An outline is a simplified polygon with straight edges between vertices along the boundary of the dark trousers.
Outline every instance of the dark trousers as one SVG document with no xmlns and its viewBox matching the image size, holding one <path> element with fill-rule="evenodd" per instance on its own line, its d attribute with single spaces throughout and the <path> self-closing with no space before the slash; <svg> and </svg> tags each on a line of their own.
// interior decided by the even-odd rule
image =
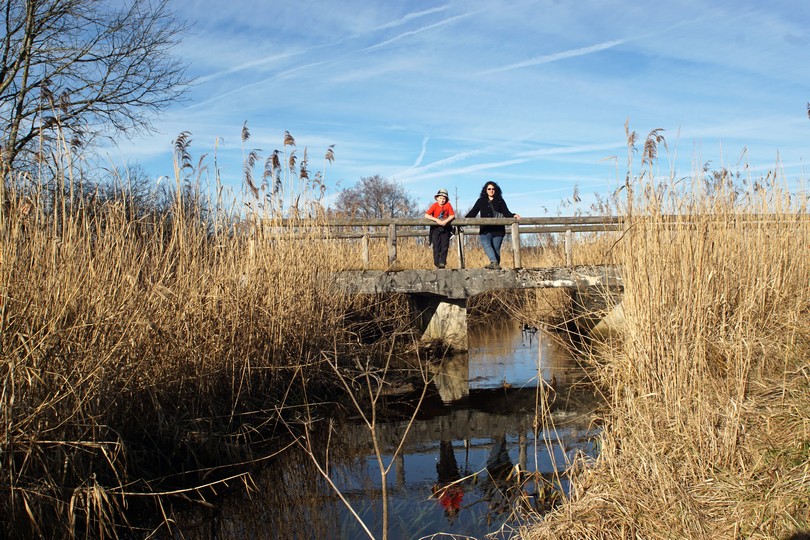
<svg viewBox="0 0 810 540">
<path fill-rule="evenodd" d="M 446 265 L 448 251 L 451 235 L 451 229 L 443 227 L 431 227 L 430 232 L 430 238 L 433 249 L 434 266 Z"/>
</svg>

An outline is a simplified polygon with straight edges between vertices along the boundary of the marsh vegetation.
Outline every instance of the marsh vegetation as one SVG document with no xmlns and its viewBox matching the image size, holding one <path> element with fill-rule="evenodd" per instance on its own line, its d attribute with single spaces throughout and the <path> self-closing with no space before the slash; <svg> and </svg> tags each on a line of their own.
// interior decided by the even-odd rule
<svg viewBox="0 0 810 540">
<path fill-rule="evenodd" d="M 176 508 L 214 508 L 222 493 L 273 489 L 257 484 L 252 471 L 291 444 L 304 445 L 305 456 L 328 465 L 329 455 L 306 444 L 320 404 L 364 415 L 372 444 L 379 420 L 377 404 L 399 351 L 417 351 L 403 298 L 350 298 L 337 295 L 328 284 L 331 272 L 357 266 L 357 245 L 324 237 L 320 228 L 323 177 L 310 174 L 303 163 L 289 167 L 294 141 L 284 140 L 285 167 L 270 162 L 270 176 L 260 185 L 246 174 L 244 196 L 227 198 L 216 173 L 207 187 L 201 165 L 193 166 L 182 135 L 177 142 L 177 174 L 163 206 L 140 207 L 125 175 L 107 198 L 83 181 L 84 172 L 66 158 L 48 179 L 10 171 L 1 186 L 0 349 L 2 356 L 2 526 L 5 537 L 146 535 L 173 530 Z M 625 330 L 591 347 L 587 371 L 607 401 L 599 462 L 576 464 L 570 502 L 555 507 L 543 520 L 514 534 L 529 538 L 777 538 L 809 527 L 810 404 L 809 400 L 810 254 L 806 196 L 785 191 L 774 173 L 755 180 L 720 174 L 696 175 L 693 183 L 655 180 L 651 170 L 628 176 L 623 204 L 603 210 L 629 216 L 622 233 L 581 235 L 575 262 L 611 262 L 623 267 Z M 562 299 L 531 292 L 517 297 L 491 295 L 475 300 L 475 312 L 497 311 L 534 324 L 546 317 L 560 317 Z M 551 236 L 524 255 L 524 266 L 561 265 L 565 255 Z M 399 247 L 402 268 L 430 267 L 430 251 L 416 239 L 404 239 Z M 408 369 L 416 389 L 424 388 L 431 375 L 419 353 Z M 373 250 L 372 267 L 386 268 L 383 250 Z M 389 464 L 378 460 L 378 474 L 387 475 Z M 541 403 L 534 413 L 545 419 Z"/>
<path fill-rule="evenodd" d="M 610 254 L 623 269 L 625 331 L 595 345 L 591 360 L 592 372 L 608 403 L 599 461 L 576 478 L 573 500 L 522 533 L 523 538 L 712 538 L 785 538 L 810 528 L 810 256 L 807 192 L 789 193 L 777 169 L 758 178 L 743 173 L 698 171 L 691 179 L 654 179 L 652 159 L 648 170 L 628 178 L 627 229 Z"/>
</svg>

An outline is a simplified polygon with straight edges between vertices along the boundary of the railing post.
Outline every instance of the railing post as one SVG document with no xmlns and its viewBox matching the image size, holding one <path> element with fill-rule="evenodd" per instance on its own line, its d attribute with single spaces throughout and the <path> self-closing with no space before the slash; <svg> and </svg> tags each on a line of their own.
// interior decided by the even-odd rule
<svg viewBox="0 0 810 540">
<path fill-rule="evenodd" d="M 390 223 L 388 229 L 388 263 L 389 267 L 393 266 L 396 262 L 397 258 L 396 225 L 395 223 Z"/>
<path fill-rule="evenodd" d="M 565 233 L 565 239 L 564 243 L 565 249 L 565 263 L 567 267 L 572 266 L 572 232 L 569 228 Z"/>
<path fill-rule="evenodd" d="M 522 266 L 521 262 L 520 247 L 520 235 L 519 226 L 518 222 L 513 222 L 511 225 L 512 245 L 514 262 L 514 268 L 521 268 Z"/>
<path fill-rule="evenodd" d="M 362 250 L 362 254 L 364 269 L 368 269 L 370 265 L 370 260 L 369 245 L 370 241 L 369 234 L 369 230 L 367 226 L 362 229 L 364 233 L 361 239 Z"/>
<path fill-rule="evenodd" d="M 459 269 L 465 269 L 464 250 L 464 236 L 463 231 L 461 227 L 457 227 L 457 247 L 459 262 Z"/>
</svg>

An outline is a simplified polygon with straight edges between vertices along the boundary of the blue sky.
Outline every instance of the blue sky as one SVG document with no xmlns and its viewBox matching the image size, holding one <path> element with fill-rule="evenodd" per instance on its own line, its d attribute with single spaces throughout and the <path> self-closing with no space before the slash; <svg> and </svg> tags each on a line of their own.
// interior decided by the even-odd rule
<svg viewBox="0 0 810 540">
<path fill-rule="evenodd" d="M 398 181 L 426 208 L 438 188 L 447 187 L 460 212 L 470 208 L 486 180 L 498 181 L 512 210 L 526 216 L 555 215 L 577 186 L 584 211 L 597 193 L 607 196 L 624 176 L 627 160 L 625 122 L 642 137 L 654 129 L 663 129 L 670 152 L 660 152 L 662 173 L 674 166 L 677 177 L 691 175 L 697 164 L 747 169 L 755 178 L 779 164 L 792 190 L 804 189 L 810 148 L 810 68 L 810 10 L 805 0 L 739 1 L 676 0 L 656 3 L 621 0 L 550 0 L 346 1 L 176 0 L 174 9 L 193 24 L 175 52 L 189 63 L 189 74 L 198 79 L 185 101 L 155 119 L 156 134 L 120 142 L 107 153 L 116 164 L 138 162 L 153 176 L 172 175 L 172 142 L 181 131 L 191 132 L 193 157 L 207 153 L 210 169 L 215 146 L 223 179 L 237 195 L 242 187 L 242 126 L 246 121 L 252 135 L 244 150 L 259 149 L 262 159 L 281 146 L 285 130 L 295 138 L 300 159 L 306 146 L 312 172 L 325 170 L 329 196 L 373 174 Z M 335 162 L 325 165 L 323 155 L 334 144 Z"/>
</svg>

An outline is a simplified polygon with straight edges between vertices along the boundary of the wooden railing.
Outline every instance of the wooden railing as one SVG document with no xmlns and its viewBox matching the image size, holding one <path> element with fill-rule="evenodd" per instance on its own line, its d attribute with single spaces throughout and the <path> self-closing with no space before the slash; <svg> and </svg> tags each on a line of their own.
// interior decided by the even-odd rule
<svg viewBox="0 0 810 540">
<path fill-rule="evenodd" d="M 563 233 L 566 266 L 572 266 L 573 233 L 617 231 L 630 228 L 631 220 L 624 216 L 568 216 L 564 217 L 522 217 L 519 221 L 512 218 L 457 218 L 451 223 L 456 229 L 458 237 L 457 246 L 460 268 L 464 269 L 464 235 L 477 234 L 479 225 L 505 225 L 510 236 L 515 267 L 521 267 L 521 234 Z M 427 237 L 432 221 L 422 218 L 371 218 L 366 219 L 332 219 L 317 222 L 317 226 L 328 229 L 328 236 L 332 238 L 360 239 L 362 244 L 362 257 L 364 268 L 368 268 L 370 260 L 370 240 L 376 238 L 386 238 L 389 268 L 397 261 L 397 237 Z M 777 225 L 795 227 L 796 234 L 807 234 L 810 227 L 810 216 L 806 212 L 787 215 L 752 214 L 703 216 L 681 216 L 677 215 L 657 216 L 653 222 L 668 228 L 696 227 L 715 220 L 718 226 L 737 226 L 741 222 L 747 227 L 756 227 Z M 632 220 L 635 226 L 646 221 L 642 215 Z"/>
<path fill-rule="evenodd" d="M 464 236 L 468 234 L 477 234 L 479 225 L 503 225 L 507 227 L 507 234 L 511 235 L 511 243 L 515 267 L 521 267 L 521 248 L 520 235 L 527 234 L 562 233 L 564 237 L 566 265 L 570 266 L 573 233 L 614 231 L 622 229 L 622 219 L 617 217 L 583 216 L 575 217 L 524 217 L 518 220 L 511 218 L 457 218 L 452 222 L 458 237 L 456 244 L 459 258 L 459 267 L 464 269 Z M 387 239 L 388 263 L 392 267 L 397 259 L 397 239 L 403 237 L 428 237 L 429 227 L 433 222 L 423 218 L 377 218 L 375 219 L 333 219 L 320 224 L 330 229 L 330 238 L 361 239 L 363 264 L 366 269 L 370 261 L 370 239 L 383 238 Z"/>
</svg>

